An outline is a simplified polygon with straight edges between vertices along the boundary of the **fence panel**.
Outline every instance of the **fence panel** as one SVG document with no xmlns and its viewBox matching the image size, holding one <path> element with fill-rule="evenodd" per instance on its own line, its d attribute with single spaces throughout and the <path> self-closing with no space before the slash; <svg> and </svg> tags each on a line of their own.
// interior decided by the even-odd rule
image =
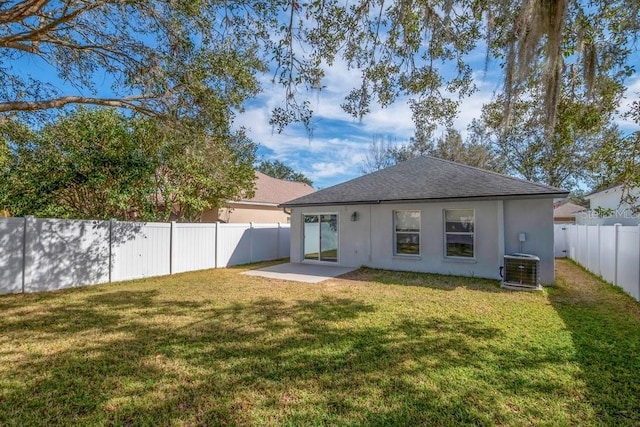
<svg viewBox="0 0 640 427">
<path fill-rule="evenodd" d="M 25 292 L 33 292 L 48 291 L 78 286 L 109 282 L 109 223 L 105 221 L 90 221 L 51 219 L 38 219 L 27 217 L 26 222 L 27 230 L 25 248 Z"/>
<path fill-rule="evenodd" d="M 588 244 L 587 225 L 582 226 L 578 224 L 577 229 L 576 254 L 577 258 L 575 259 L 582 265 L 586 267 L 588 263 L 587 256 L 587 246 Z"/>
<path fill-rule="evenodd" d="M 205 224 L 187 223 L 173 223 L 172 247 L 171 264 L 173 273 L 183 272 L 215 268 L 215 261 L 216 223 Z"/>
<path fill-rule="evenodd" d="M 280 258 L 286 258 L 290 257 L 290 224 L 281 224 L 280 226 L 279 245 L 279 249 L 278 253 Z"/>
<path fill-rule="evenodd" d="M 25 222 L 24 218 L 0 218 L 0 294 L 17 293 L 22 292 L 23 270 L 24 221 Z"/>
<path fill-rule="evenodd" d="M 612 226 L 602 226 L 600 229 L 600 273 L 604 279 L 612 283 L 616 283 L 616 245 L 616 227 Z"/>
<path fill-rule="evenodd" d="M 224 224 L 220 223 L 218 226 L 218 235 L 216 252 L 217 258 L 217 267 L 224 267 L 243 264 L 252 262 L 251 251 L 252 244 L 251 239 L 251 225 L 239 223 L 235 224 Z"/>
<path fill-rule="evenodd" d="M 636 299 L 640 300 L 640 280 L 638 268 L 640 258 L 638 226 L 618 226 L 618 248 L 617 271 L 617 284 Z"/>
<path fill-rule="evenodd" d="M 620 287 L 627 293 L 640 301 L 640 227 L 634 226 L 567 225 L 568 249 L 570 257 L 593 273 L 601 276 L 606 280 Z"/>
<path fill-rule="evenodd" d="M 567 256 L 572 259 L 576 259 L 577 232 L 577 227 L 574 225 L 567 225 L 567 244 L 568 248 Z"/>
<path fill-rule="evenodd" d="M 113 221 L 112 226 L 112 270 L 111 281 L 118 281 L 170 274 L 170 262 L 171 224 L 165 223 L 149 223 L 117 222 Z"/>
<path fill-rule="evenodd" d="M 262 261 L 279 259 L 279 229 L 271 224 L 253 224 L 252 233 L 252 239 L 251 258 L 253 262 L 259 260 Z"/>
<path fill-rule="evenodd" d="M 596 274 L 600 275 L 600 229 L 599 225 L 594 227 L 587 227 L 586 232 L 586 237 L 587 241 L 586 248 L 586 268 Z"/>
</svg>

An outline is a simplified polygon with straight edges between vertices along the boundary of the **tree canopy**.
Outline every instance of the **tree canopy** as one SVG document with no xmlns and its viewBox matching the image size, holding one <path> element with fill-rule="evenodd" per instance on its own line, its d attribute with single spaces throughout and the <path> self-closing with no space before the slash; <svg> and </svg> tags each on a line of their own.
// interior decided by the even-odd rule
<svg viewBox="0 0 640 427">
<path fill-rule="evenodd" d="M 183 220 L 197 220 L 203 210 L 220 206 L 226 201 L 253 191 L 253 162 L 256 147 L 240 134 L 231 140 L 193 132 L 188 134 L 178 133 L 153 119 L 126 117 L 113 109 L 82 109 L 62 115 L 58 119 L 38 130 L 15 124 L 0 126 L 1 133 L 0 141 L 12 145 L 0 170 L 0 207 L 6 207 L 14 216 L 29 215 L 92 219 Z"/>
<path fill-rule="evenodd" d="M 300 182 L 313 187 L 313 182 L 302 173 L 296 171 L 279 160 L 262 160 L 255 169 L 271 177 L 289 181 Z"/>
<path fill-rule="evenodd" d="M 0 112 L 30 111 L 61 107 L 74 102 L 124 107 L 150 114 L 196 117 L 217 124 L 228 123 L 235 109 L 260 89 L 255 75 L 270 68 L 276 80 L 287 89 L 282 106 L 275 108 L 271 123 L 280 128 L 295 120 L 308 123 L 311 112 L 299 89 L 322 89 L 324 68 L 340 59 L 361 71 L 360 84 L 344 97 L 343 110 L 359 119 L 368 113 L 373 101 L 385 106 L 407 94 L 418 134 L 432 133 L 437 123 L 450 125 L 459 102 L 447 93 L 463 97 L 474 90 L 470 53 L 485 48 L 488 60 L 497 60 L 504 67 L 505 124 L 511 116 L 511 107 L 532 76 L 539 75 L 540 91 L 546 113 L 546 129 L 554 129 L 561 94 L 568 81 L 562 78 L 563 69 L 580 75 L 587 96 L 599 93 L 598 77 L 607 76 L 618 83 L 633 71 L 627 63 L 640 27 L 640 4 L 635 0 L 611 0 L 600 2 L 529 0 L 506 0 L 492 1 L 462 0 L 433 3 L 422 0 L 400 0 L 392 2 L 364 0 L 349 1 L 333 0 L 300 2 L 295 0 L 227 1 L 205 0 L 187 2 L 172 0 L 21 0 L 0 3 Z M 31 56 L 52 66 L 62 80 L 75 89 L 64 93 L 39 76 L 22 74 L 17 64 Z M 96 81 L 110 85 L 114 95 L 103 98 Z"/>
<path fill-rule="evenodd" d="M 24 0 L 0 2 L 0 112 L 12 112 L 56 109 L 69 105 L 87 104 L 127 108 L 149 115 L 162 115 L 166 117 L 197 117 L 224 129 L 230 118 L 232 108 L 239 108 L 243 100 L 259 91 L 255 73 L 265 68 L 258 56 L 255 38 L 246 33 L 246 24 L 226 24 L 220 3 L 215 1 L 142 0 L 133 2 L 125 0 Z M 36 64 L 45 63 L 53 68 L 66 87 L 60 87 L 41 74 L 23 72 L 25 60 Z"/>
</svg>

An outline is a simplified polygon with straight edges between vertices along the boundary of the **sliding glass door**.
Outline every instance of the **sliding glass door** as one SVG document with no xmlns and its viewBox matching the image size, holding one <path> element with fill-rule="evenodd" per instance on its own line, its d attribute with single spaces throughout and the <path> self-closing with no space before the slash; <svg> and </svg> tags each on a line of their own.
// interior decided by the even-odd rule
<svg viewBox="0 0 640 427">
<path fill-rule="evenodd" d="M 304 259 L 309 260 L 333 262 L 338 262 L 338 218 L 337 214 L 303 214 L 304 232 Z"/>
</svg>

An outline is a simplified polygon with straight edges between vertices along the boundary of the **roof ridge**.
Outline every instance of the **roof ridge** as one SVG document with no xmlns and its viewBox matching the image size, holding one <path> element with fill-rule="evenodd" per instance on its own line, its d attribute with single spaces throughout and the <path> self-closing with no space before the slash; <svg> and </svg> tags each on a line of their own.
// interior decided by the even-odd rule
<svg viewBox="0 0 640 427">
<path fill-rule="evenodd" d="M 449 160 L 433 156 L 426 155 L 421 157 L 429 158 L 467 168 L 476 170 L 482 172 L 491 174 L 506 178 L 523 183 L 535 185 L 546 189 L 563 190 L 563 189 L 549 185 L 531 181 L 524 179 L 519 178 L 509 175 L 485 169 Z"/>
</svg>

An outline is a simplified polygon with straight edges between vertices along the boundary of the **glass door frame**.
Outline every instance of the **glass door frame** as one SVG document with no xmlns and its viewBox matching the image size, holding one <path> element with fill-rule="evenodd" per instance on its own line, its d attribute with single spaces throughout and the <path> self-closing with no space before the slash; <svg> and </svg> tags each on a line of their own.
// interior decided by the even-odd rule
<svg viewBox="0 0 640 427">
<path fill-rule="evenodd" d="M 339 231 L 340 221 L 338 212 L 321 212 L 319 213 L 313 212 L 302 213 L 301 223 L 302 221 L 302 243 L 301 247 L 302 251 L 302 262 L 309 263 L 318 263 L 335 265 L 340 263 L 340 235 Z M 336 220 L 336 228 L 335 232 L 336 240 L 336 255 L 335 260 L 322 260 L 322 241 L 321 236 L 322 230 L 321 226 L 322 222 L 321 216 L 330 215 L 335 216 Z M 306 236 L 305 217 L 309 216 L 313 216 L 318 217 L 318 257 L 314 259 L 306 258 L 306 247 L 305 249 Z"/>
</svg>

